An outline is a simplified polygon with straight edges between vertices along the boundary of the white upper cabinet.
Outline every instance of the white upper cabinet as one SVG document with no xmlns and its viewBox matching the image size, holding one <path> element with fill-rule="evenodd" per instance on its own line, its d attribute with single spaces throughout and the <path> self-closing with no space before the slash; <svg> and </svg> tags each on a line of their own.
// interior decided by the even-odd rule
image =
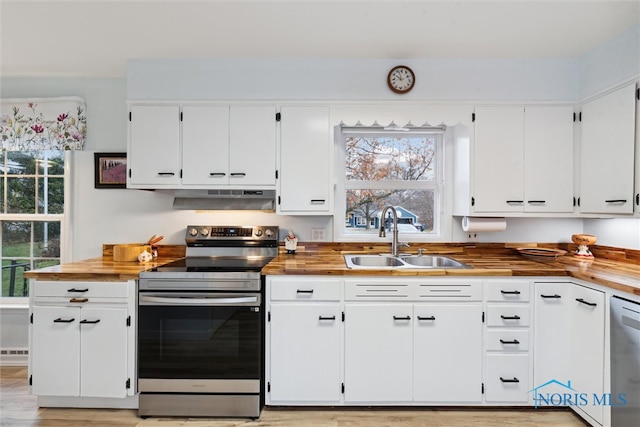
<svg viewBox="0 0 640 427">
<path fill-rule="evenodd" d="M 176 105 L 133 105 L 130 110 L 129 121 L 128 160 L 128 171 L 127 186 L 134 188 L 138 187 L 147 188 L 175 188 L 180 185 L 181 160 L 180 151 L 180 107 Z"/>
<path fill-rule="evenodd" d="M 331 209 L 330 196 L 331 192 L 330 177 L 330 135 L 329 108 L 321 106 L 298 106 L 294 107 L 282 107 L 281 111 L 279 183 L 278 187 L 279 201 L 277 208 L 278 213 L 303 215 L 308 214 L 329 214 Z"/>
<path fill-rule="evenodd" d="M 512 212 L 569 213 L 573 212 L 573 109 L 569 106 L 537 106 L 533 107 L 511 106 L 476 107 L 473 158 L 473 184 L 472 209 L 474 213 L 508 213 Z"/>
<path fill-rule="evenodd" d="M 128 186 L 132 188 L 209 188 L 213 189 L 236 188 L 275 188 L 276 175 L 276 106 L 195 105 L 131 105 L 128 149 L 129 174 Z"/>
<path fill-rule="evenodd" d="M 636 89 L 635 84 L 631 84 L 584 104 L 581 113 L 580 178 L 579 186 L 580 190 L 579 204 L 581 213 L 633 214 L 634 182 L 634 164 Z"/>
<path fill-rule="evenodd" d="M 228 184 L 229 178 L 229 106 L 183 106 L 182 152 L 184 168 L 183 172 L 182 183 L 186 185 L 192 184 L 197 185 L 203 184 L 220 185 Z"/>
</svg>

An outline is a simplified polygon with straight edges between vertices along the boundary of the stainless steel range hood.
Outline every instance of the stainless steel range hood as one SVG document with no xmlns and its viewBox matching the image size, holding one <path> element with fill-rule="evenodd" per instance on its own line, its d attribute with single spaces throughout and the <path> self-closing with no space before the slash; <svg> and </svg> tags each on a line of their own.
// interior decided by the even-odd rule
<svg viewBox="0 0 640 427">
<path fill-rule="evenodd" d="M 173 209 L 192 210 L 248 210 L 275 211 L 275 190 L 255 190 L 231 189 L 229 190 L 176 190 L 173 205 Z"/>
</svg>

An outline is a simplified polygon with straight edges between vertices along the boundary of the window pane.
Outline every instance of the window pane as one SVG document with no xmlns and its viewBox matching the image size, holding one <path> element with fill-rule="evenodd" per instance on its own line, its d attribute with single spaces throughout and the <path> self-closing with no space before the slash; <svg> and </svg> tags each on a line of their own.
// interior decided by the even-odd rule
<svg viewBox="0 0 640 427">
<path fill-rule="evenodd" d="M 38 172 L 39 175 L 54 175 L 62 177 L 64 173 L 64 152 L 60 151 L 44 151 L 42 152 L 34 153 L 36 160 Z"/>
<path fill-rule="evenodd" d="M 50 178 L 44 177 L 38 179 L 38 213 L 47 214 L 59 214 L 63 213 L 64 207 L 64 178 Z"/>
<path fill-rule="evenodd" d="M 15 259 L 11 260 L 5 259 L 2 262 L 2 296 L 17 297 L 28 295 L 28 279 L 24 278 L 24 272 L 30 270 L 30 266 L 29 259 Z"/>
<path fill-rule="evenodd" d="M 47 257 L 53 257 L 57 258 L 60 257 L 60 222 L 34 222 L 34 256 Z"/>
<path fill-rule="evenodd" d="M 358 189 L 360 190 L 346 190 L 346 202 L 347 210 L 345 220 L 345 225 L 348 233 L 377 232 L 380 226 L 380 216 L 384 207 L 388 205 L 394 206 L 398 213 L 399 232 L 406 233 L 433 232 L 435 204 L 434 190 L 408 190 L 404 189 L 390 190 Z M 393 228 L 386 218 L 385 225 L 387 229 Z"/>
<path fill-rule="evenodd" d="M 30 243 L 31 239 L 31 232 L 32 222 L 17 221 L 15 222 L 8 221 L 2 221 L 2 258 L 31 257 Z"/>
<path fill-rule="evenodd" d="M 402 137 L 396 136 L 349 136 L 345 137 L 346 161 L 346 179 L 352 181 L 431 181 L 435 180 L 436 148 L 436 136 L 423 136 Z"/>
<path fill-rule="evenodd" d="M 35 153 L 29 152 L 11 151 L 7 153 L 7 158 L 8 174 L 23 175 L 35 175 Z"/>
<path fill-rule="evenodd" d="M 35 178 L 11 178 L 10 176 L 7 180 L 7 213 L 24 213 L 31 214 L 35 213 Z"/>
<path fill-rule="evenodd" d="M 0 176 L 0 214 L 5 212 L 5 196 L 4 198 L 5 181 L 4 176 Z"/>
</svg>

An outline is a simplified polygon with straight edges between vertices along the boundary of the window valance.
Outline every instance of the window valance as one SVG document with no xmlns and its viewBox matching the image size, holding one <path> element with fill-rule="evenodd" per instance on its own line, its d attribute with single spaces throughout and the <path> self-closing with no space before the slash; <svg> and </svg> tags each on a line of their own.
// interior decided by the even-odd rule
<svg viewBox="0 0 640 427">
<path fill-rule="evenodd" d="M 0 100 L 0 118 L 2 151 L 34 151 L 57 150 L 83 150 L 86 134 L 86 106 L 83 99 L 75 97 L 64 97 L 62 98 L 44 98 L 4 99 Z"/>
</svg>

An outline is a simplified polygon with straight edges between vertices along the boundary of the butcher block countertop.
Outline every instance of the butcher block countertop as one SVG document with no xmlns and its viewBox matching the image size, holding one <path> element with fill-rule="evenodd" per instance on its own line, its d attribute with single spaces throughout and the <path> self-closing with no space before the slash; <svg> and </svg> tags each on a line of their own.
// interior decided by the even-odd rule
<svg viewBox="0 0 640 427">
<path fill-rule="evenodd" d="M 387 243 L 325 243 L 307 242 L 299 244 L 296 254 L 289 254 L 281 247 L 280 254 L 261 271 L 265 275 L 305 275 L 414 277 L 513 276 L 572 277 L 640 296 L 640 251 L 602 246 L 590 247 L 596 258 L 592 261 L 577 260 L 572 255 L 576 245 L 570 244 L 441 243 L 412 243 L 410 248 L 403 248 L 401 253 L 417 254 L 420 247 L 425 255 L 434 254 L 447 256 L 474 267 L 469 269 L 348 269 L 345 264 L 343 254 L 369 254 L 388 253 L 391 246 Z M 160 245 L 158 260 L 148 263 L 126 262 L 114 262 L 112 258 L 112 245 L 104 245 L 101 257 L 25 272 L 25 277 L 46 280 L 126 281 L 138 278 L 141 272 L 184 257 L 185 246 L 180 245 Z M 537 261 L 523 257 L 515 249 L 519 247 L 534 247 L 557 248 L 567 250 L 567 255 Z"/>
</svg>

